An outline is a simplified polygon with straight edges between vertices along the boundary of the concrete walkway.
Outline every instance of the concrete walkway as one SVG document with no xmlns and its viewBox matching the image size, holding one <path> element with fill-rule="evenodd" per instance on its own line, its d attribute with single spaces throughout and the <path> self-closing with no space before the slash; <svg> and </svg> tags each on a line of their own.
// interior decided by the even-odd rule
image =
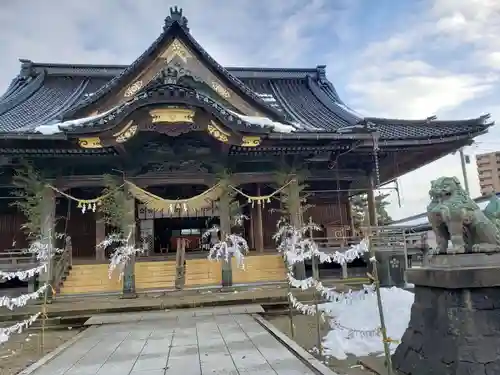
<svg viewBox="0 0 500 375">
<path fill-rule="evenodd" d="M 205 309 L 194 312 L 166 312 L 162 319 L 159 312 L 142 314 L 139 320 L 134 321 L 122 315 L 125 319 L 118 323 L 119 318 L 100 320 L 103 325 L 90 327 L 81 338 L 60 354 L 34 371 L 31 375 L 204 375 L 314 375 L 315 373 L 265 329 L 249 313 L 249 306 L 238 310 Z"/>
</svg>

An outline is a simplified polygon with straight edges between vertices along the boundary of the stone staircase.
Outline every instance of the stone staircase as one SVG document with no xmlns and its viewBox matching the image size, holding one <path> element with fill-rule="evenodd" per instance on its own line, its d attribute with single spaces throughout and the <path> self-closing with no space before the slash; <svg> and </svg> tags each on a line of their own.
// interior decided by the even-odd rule
<svg viewBox="0 0 500 375">
<path fill-rule="evenodd" d="M 122 282 L 118 280 L 118 275 L 114 274 L 111 281 L 108 276 L 108 264 L 91 264 L 89 265 L 73 265 L 71 269 L 60 287 L 60 295 L 90 294 L 95 293 L 114 293 L 122 291 Z"/>
<path fill-rule="evenodd" d="M 268 254 L 266 255 L 257 255 L 247 256 L 244 261 L 245 265 L 244 269 L 238 267 L 236 259 L 232 259 L 233 284 L 260 283 L 286 281 L 286 268 L 282 256 L 275 254 Z"/>
<path fill-rule="evenodd" d="M 173 289 L 175 285 L 176 270 L 174 261 L 153 261 L 151 262 L 137 262 L 135 265 L 135 285 L 137 290 Z"/>
</svg>

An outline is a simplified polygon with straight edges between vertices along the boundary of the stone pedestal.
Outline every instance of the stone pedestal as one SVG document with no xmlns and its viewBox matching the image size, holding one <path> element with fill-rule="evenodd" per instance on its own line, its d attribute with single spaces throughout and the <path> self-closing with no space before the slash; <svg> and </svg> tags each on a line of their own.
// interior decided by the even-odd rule
<svg viewBox="0 0 500 375">
<path fill-rule="evenodd" d="M 407 282 L 415 284 L 415 300 L 412 307 L 410 323 L 393 357 L 393 366 L 400 374 L 413 375 L 495 375 L 500 374 L 500 253 L 485 254 L 437 255 L 429 259 L 424 268 L 407 270 Z"/>
</svg>

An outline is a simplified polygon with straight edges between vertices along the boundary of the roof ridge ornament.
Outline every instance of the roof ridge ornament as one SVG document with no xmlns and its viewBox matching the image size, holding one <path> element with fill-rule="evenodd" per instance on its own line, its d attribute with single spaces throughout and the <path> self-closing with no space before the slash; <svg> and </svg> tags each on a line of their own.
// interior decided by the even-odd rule
<svg viewBox="0 0 500 375">
<path fill-rule="evenodd" d="M 35 71 L 32 60 L 27 59 L 18 59 L 21 63 L 21 68 L 19 76 L 22 78 L 27 78 L 32 77 L 35 75 Z"/>
<path fill-rule="evenodd" d="M 189 32 L 188 22 L 187 17 L 183 16 L 183 12 L 182 8 L 179 8 L 176 6 L 172 7 L 170 7 L 170 15 L 165 18 L 165 23 L 163 29 L 165 31 L 167 31 L 174 23 L 178 23 L 180 27 L 182 27 L 185 31 Z"/>
<path fill-rule="evenodd" d="M 318 82 L 320 83 L 324 83 L 327 81 L 326 74 L 326 65 L 317 65 L 316 69 Z"/>
</svg>

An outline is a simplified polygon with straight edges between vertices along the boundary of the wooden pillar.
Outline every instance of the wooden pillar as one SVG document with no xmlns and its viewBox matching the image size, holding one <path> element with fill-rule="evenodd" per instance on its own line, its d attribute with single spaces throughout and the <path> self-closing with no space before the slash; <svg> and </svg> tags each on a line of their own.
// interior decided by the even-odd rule
<svg viewBox="0 0 500 375">
<path fill-rule="evenodd" d="M 175 289 L 183 289 L 185 284 L 185 252 L 186 244 L 187 240 L 183 238 L 177 238 L 176 261 L 176 270 Z"/>
<path fill-rule="evenodd" d="M 53 280 L 54 272 L 53 273 L 54 263 L 55 220 L 55 211 L 56 207 L 55 194 L 53 189 L 46 187 L 43 193 L 41 219 L 41 241 L 47 246 L 49 259 L 47 260 L 48 264 L 47 269 L 45 272 L 39 274 L 39 281 L 44 284 L 46 283 L 53 284 L 55 280 Z M 47 295 L 50 299 L 52 296 L 52 288 L 47 288 Z"/>
<path fill-rule="evenodd" d="M 106 255 L 105 253 L 106 249 L 102 246 L 97 246 L 105 240 L 106 234 L 106 227 L 104 215 L 103 216 L 102 212 L 97 211 L 94 215 L 95 215 L 95 222 L 96 220 L 95 229 L 96 255 L 96 260 L 99 262 L 106 262 Z"/>
<path fill-rule="evenodd" d="M 377 227 L 378 225 L 377 218 L 377 214 L 374 191 L 376 187 L 372 176 L 369 180 L 370 182 L 370 187 L 367 192 L 367 193 L 368 215 L 370 227 Z"/>
<path fill-rule="evenodd" d="M 365 237 L 370 236 L 370 248 L 372 251 L 373 242 L 372 238 L 373 234 L 378 232 L 377 228 L 378 226 L 377 214 L 374 191 L 376 186 L 374 180 L 372 176 L 370 176 L 369 181 L 369 188 L 367 192 L 368 217 L 368 222 L 371 233 L 364 233 Z M 373 274 L 373 265 L 368 259 L 371 254 L 366 254 L 364 258 L 368 265 L 368 271 Z M 381 260 L 377 258 L 378 262 Z"/>
<path fill-rule="evenodd" d="M 350 240 L 355 239 L 357 239 L 358 236 L 356 232 L 356 228 L 355 228 L 351 202 L 348 195 L 345 203 L 343 203 L 345 207 L 346 211 L 346 215 L 349 222 L 350 238 L 347 239 L 346 243 L 348 244 Z M 342 279 L 347 279 L 348 277 L 348 267 L 347 263 L 342 263 L 341 266 L 342 273 L 341 276 Z M 342 211 L 341 214 L 342 216 Z"/>
<path fill-rule="evenodd" d="M 290 219 L 290 223 L 294 228 L 299 229 L 302 227 L 302 217 L 300 195 L 299 187 L 299 183 L 295 176 L 294 179 L 289 186 L 289 201 L 288 203 Z M 296 279 L 301 280 L 306 278 L 305 266 L 304 262 L 298 262 L 294 264 L 294 275 Z"/>
<path fill-rule="evenodd" d="M 249 225 L 249 248 L 252 249 L 256 249 L 255 244 L 255 224 L 254 226 L 255 218 L 255 212 L 254 208 L 250 204 L 248 210 L 250 216 Z"/>
<path fill-rule="evenodd" d="M 265 251 L 264 250 L 263 228 L 262 211 L 262 204 L 256 204 L 254 208 L 255 215 L 254 228 L 254 239 L 255 247 L 256 251 L 261 252 Z M 261 189 L 259 184 L 256 184 L 256 195 L 259 196 L 261 195 Z"/>
<path fill-rule="evenodd" d="M 219 202 L 220 228 L 221 241 L 224 241 L 227 235 L 231 234 L 231 227 L 230 208 L 231 198 L 229 194 L 229 190 L 227 189 L 221 196 Z M 222 287 L 228 287 L 232 285 L 232 273 L 231 256 L 226 261 L 225 257 L 222 261 Z"/>
<path fill-rule="evenodd" d="M 135 208 L 135 199 L 130 197 L 126 202 L 127 207 L 125 220 L 124 221 L 124 227 L 122 228 L 122 232 L 125 237 L 128 238 L 128 244 L 135 247 L 136 245 L 136 231 Z M 136 293 L 135 282 L 135 255 L 133 255 L 128 263 L 127 261 L 124 269 L 123 282 L 122 298 L 133 298 L 137 297 Z"/>
<path fill-rule="evenodd" d="M 346 210 L 347 218 L 349 222 L 350 231 L 351 233 L 351 237 L 357 237 L 357 235 L 354 220 L 352 206 L 350 199 L 347 196 L 347 200 L 345 204 Z"/>
</svg>

